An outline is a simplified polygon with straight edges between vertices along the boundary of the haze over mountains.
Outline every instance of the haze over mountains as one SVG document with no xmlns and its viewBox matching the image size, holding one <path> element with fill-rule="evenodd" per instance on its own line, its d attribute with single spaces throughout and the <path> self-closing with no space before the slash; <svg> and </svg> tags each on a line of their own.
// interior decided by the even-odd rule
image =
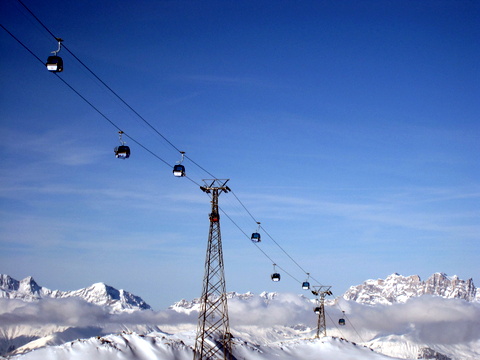
<svg viewBox="0 0 480 360">
<path fill-rule="evenodd" d="M 472 280 L 462 280 L 455 276 L 436 273 L 423 282 L 418 276 L 389 275 L 386 279 L 370 280 L 352 287 L 342 296 L 327 301 L 327 339 L 311 340 L 316 331 L 316 316 L 313 312 L 314 300 L 302 295 L 283 293 L 241 294 L 229 293 L 229 313 L 232 333 L 235 337 L 234 353 L 247 359 L 308 359 L 318 356 L 332 356 L 337 359 L 352 357 L 359 359 L 383 359 L 385 355 L 407 359 L 474 359 L 480 357 L 480 294 Z M 7 275 L 0 275 L 0 356 L 26 354 L 21 359 L 59 359 L 64 355 L 72 359 L 82 358 L 113 359 L 114 353 L 122 352 L 124 358 L 134 360 L 148 358 L 147 353 L 154 353 L 160 359 L 191 359 L 198 313 L 199 299 L 179 301 L 166 310 L 155 311 L 138 296 L 100 283 L 75 291 L 50 290 L 38 285 L 31 276 L 19 281 Z M 347 320 L 346 326 L 338 326 L 338 319 L 344 315 Z"/>
</svg>

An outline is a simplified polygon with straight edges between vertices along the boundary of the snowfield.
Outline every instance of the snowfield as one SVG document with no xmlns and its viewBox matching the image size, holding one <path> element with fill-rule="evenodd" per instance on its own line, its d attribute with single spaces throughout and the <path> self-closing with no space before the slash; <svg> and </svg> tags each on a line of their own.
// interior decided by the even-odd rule
<svg viewBox="0 0 480 360">
<path fill-rule="evenodd" d="M 147 335 L 129 334 L 125 333 L 74 341 L 60 346 L 44 348 L 22 355 L 10 358 L 17 360 L 83 360 L 87 359 L 104 360 L 116 360 L 120 359 L 131 360 L 191 360 L 193 356 L 193 351 L 195 332 L 176 335 L 168 335 L 160 333 L 152 333 Z M 327 337 L 328 338 L 314 340 L 310 339 L 284 341 L 267 345 L 255 345 L 235 338 L 233 349 L 233 355 L 238 360 L 268 360 L 272 359 L 283 360 L 301 359 L 305 360 L 332 359 L 340 360 L 363 359 L 378 360 L 394 358 L 379 354 L 363 346 L 356 345 L 342 339 Z"/>
</svg>

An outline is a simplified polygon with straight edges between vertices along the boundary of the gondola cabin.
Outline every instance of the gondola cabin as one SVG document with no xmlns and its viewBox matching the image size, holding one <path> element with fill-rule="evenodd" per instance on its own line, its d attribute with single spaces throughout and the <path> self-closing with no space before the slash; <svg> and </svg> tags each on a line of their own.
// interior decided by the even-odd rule
<svg viewBox="0 0 480 360">
<path fill-rule="evenodd" d="M 302 289 L 307 290 L 311 289 L 310 288 L 310 283 L 306 281 L 304 283 L 303 281 L 302 288 Z"/>
<path fill-rule="evenodd" d="M 63 70 L 63 61 L 61 57 L 57 56 L 49 56 L 46 63 L 47 70 L 51 71 L 52 72 L 62 72 Z"/>
<path fill-rule="evenodd" d="M 316 315 L 320 314 L 321 310 L 321 308 L 319 307 L 315 307 L 314 310 L 315 314 L 318 314 Z"/>
<path fill-rule="evenodd" d="M 115 147 L 114 152 L 115 152 L 115 156 L 120 159 L 125 159 L 130 157 L 130 151 L 129 147 L 125 145 L 120 145 L 122 146 Z"/>
<path fill-rule="evenodd" d="M 340 318 L 338 322 L 340 324 L 338 325 L 344 326 L 345 324 L 345 319 L 344 318 Z"/>
<path fill-rule="evenodd" d="M 185 167 L 182 165 L 178 164 L 174 166 L 173 171 L 174 176 L 178 177 L 182 177 L 185 176 Z"/>
<path fill-rule="evenodd" d="M 279 273 L 273 273 L 271 276 L 272 281 L 276 282 L 280 281 L 280 279 L 281 277 Z"/>
<path fill-rule="evenodd" d="M 251 241 L 257 243 L 261 241 L 261 238 L 260 233 L 254 232 L 256 233 L 252 233 L 251 237 Z"/>
</svg>

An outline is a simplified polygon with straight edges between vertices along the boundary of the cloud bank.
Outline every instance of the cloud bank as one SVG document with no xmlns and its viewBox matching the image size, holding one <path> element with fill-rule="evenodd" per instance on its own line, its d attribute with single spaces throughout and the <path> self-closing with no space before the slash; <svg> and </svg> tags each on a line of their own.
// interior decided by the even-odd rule
<svg viewBox="0 0 480 360">
<path fill-rule="evenodd" d="M 462 300 L 428 296 L 409 299 L 406 303 L 399 304 L 370 306 L 341 300 L 337 306 L 327 306 L 327 327 L 332 328 L 337 319 L 342 316 L 341 309 L 345 310 L 348 325 L 340 329 L 345 332 L 358 331 L 365 341 L 390 334 L 410 334 L 421 342 L 432 344 L 459 344 L 480 340 L 480 304 L 467 302 Z M 24 302 L 20 300 L 0 299 L 0 327 L 19 326 L 27 326 L 36 327 L 50 325 L 84 328 L 88 327 L 117 328 L 147 325 L 160 328 L 164 327 L 185 326 L 195 330 L 198 314 L 195 310 L 188 314 L 171 310 L 156 311 L 148 310 L 130 313 L 112 314 L 106 309 L 76 298 L 46 299 L 36 302 Z M 246 300 L 236 298 L 229 300 L 229 314 L 231 327 L 234 331 L 236 326 L 255 326 L 259 328 L 267 329 L 277 326 L 292 326 L 303 324 L 312 328 L 316 328 L 316 316 L 313 312 L 313 304 L 306 298 L 293 294 L 279 294 L 273 299 L 267 300 L 260 296 L 254 296 Z"/>
</svg>

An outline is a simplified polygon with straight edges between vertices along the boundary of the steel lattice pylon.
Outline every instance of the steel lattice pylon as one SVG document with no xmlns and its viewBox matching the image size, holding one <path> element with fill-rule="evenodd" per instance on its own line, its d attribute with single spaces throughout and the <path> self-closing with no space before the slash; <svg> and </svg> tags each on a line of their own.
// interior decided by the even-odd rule
<svg viewBox="0 0 480 360">
<path fill-rule="evenodd" d="M 212 210 L 210 214 L 210 225 L 208 242 L 206 254 L 205 269 L 201 302 L 194 354 L 194 360 L 218 360 L 216 359 L 230 360 L 232 347 L 230 342 L 232 337 L 230 333 L 225 281 L 223 256 L 220 226 L 220 221 L 218 203 L 218 197 L 221 193 L 230 191 L 226 184 L 229 180 L 223 180 L 215 179 L 213 180 L 204 180 L 206 186 L 200 187 L 203 191 L 212 195 Z"/>
<path fill-rule="evenodd" d="M 316 338 L 327 335 L 326 330 L 325 308 L 324 304 L 326 295 L 332 295 L 332 292 L 330 290 L 331 286 L 314 286 L 312 292 L 317 298 L 317 307 L 315 311 L 318 315 L 317 329 Z"/>
</svg>

